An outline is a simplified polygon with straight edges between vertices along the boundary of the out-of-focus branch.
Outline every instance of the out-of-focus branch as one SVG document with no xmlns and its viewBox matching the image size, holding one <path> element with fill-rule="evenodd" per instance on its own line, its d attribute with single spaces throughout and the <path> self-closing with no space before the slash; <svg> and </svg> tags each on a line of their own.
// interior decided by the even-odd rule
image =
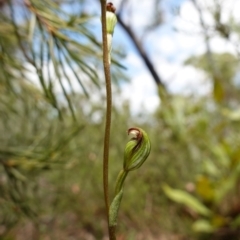
<svg viewBox="0 0 240 240">
<path fill-rule="evenodd" d="M 126 5 L 127 4 L 129 0 L 122 0 L 120 3 L 119 7 L 118 8 L 118 12 L 121 12 L 125 4 Z"/>
<path fill-rule="evenodd" d="M 213 74 L 213 76 L 215 76 L 219 77 L 219 75 L 220 75 L 215 63 L 213 57 L 209 41 L 210 37 L 209 36 L 207 27 L 204 21 L 204 19 L 203 15 L 202 10 L 196 1 L 197 0 L 192 0 L 193 4 L 197 10 L 199 14 L 200 24 L 204 31 L 204 35 L 206 47 L 206 52 L 207 60 L 209 64 L 209 68 L 210 67 Z"/>
<path fill-rule="evenodd" d="M 193 3 L 199 14 L 200 24 L 204 31 L 204 35 L 206 47 L 206 56 L 210 70 L 212 74 L 212 77 L 214 85 L 213 95 L 216 102 L 221 102 L 223 101 L 225 97 L 225 93 L 221 83 L 223 81 L 222 76 L 220 73 L 219 69 L 214 60 L 210 45 L 209 41 L 210 37 L 209 36 L 207 27 L 205 23 L 201 7 L 198 4 L 196 0 L 192 0 Z"/>
<path fill-rule="evenodd" d="M 162 80 L 159 75 L 156 71 L 153 64 L 143 47 L 138 40 L 136 36 L 132 30 L 129 26 L 125 24 L 121 17 L 120 13 L 117 14 L 118 22 L 126 32 L 129 36 L 134 44 L 140 55 L 146 65 L 154 80 L 157 86 L 160 87 L 160 86 L 164 88 L 165 88 L 165 86 Z"/>
<path fill-rule="evenodd" d="M 26 50 L 22 42 L 21 37 L 18 31 L 18 27 L 15 21 L 15 14 L 13 4 L 14 3 L 10 0 L 8 0 L 8 4 L 10 9 L 10 13 L 12 21 L 13 26 L 14 28 L 14 32 L 18 42 L 18 44 L 24 56 L 28 62 L 34 66 L 35 66 L 35 63 L 33 59 L 31 59 Z"/>
</svg>

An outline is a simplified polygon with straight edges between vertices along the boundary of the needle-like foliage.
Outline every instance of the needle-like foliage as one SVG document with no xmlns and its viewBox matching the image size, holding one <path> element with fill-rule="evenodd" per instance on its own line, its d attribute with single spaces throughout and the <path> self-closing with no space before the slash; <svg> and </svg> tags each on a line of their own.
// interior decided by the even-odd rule
<svg viewBox="0 0 240 240">
<path fill-rule="evenodd" d="M 29 75 L 26 69 L 31 69 L 31 74 L 41 87 L 47 100 L 58 112 L 60 118 L 62 117 L 60 110 L 61 101 L 66 102 L 71 113 L 74 119 L 76 119 L 73 103 L 70 96 L 78 89 L 89 98 L 89 83 L 99 89 L 101 81 L 99 79 L 99 68 L 102 56 L 101 49 L 101 45 L 97 39 L 93 30 L 97 28 L 93 23 L 96 17 L 90 13 L 84 11 L 79 2 L 79 14 L 69 13 L 69 4 L 62 2 L 43 0 L 30 0 L 20 1 L 8 0 L 1 8 L 2 13 L 0 19 L 1 23 L 0 30 L 1 68 L 5 81 L 8 79 L 9 90 L 12 90 L 11 85 L 14 79 L 18 79 L 20 75 L 26 79 L 34 80 Z M 60 92 L 62 97 L 56 94 Z M 112 61 L 116 64 L 116 60 Z"/>
<path fill-rule="evenodd" d="M 33 223 L 37 221 L 37 205 L 35 201 L 37 197 L 32 188 L 37 185 L 35 178 L 38 174 L 57 166 L 66 159 L 70 159 L 68 147 L 72 139 L 78 135 L 84 127 L 85 123 L 81 120 L 81 110 L 84 104 L 79 102 L 84 99 L 91 100 L 91 90 L 100 90 L 101 82 L 100 71 L 102 55 L 101 44 L 94 34 L 95 27 L 94 22 L 96 17 L 90 12 L 84 10 L 80 2 L 74 1 L 24 0 L 17 1 L 13 0 L 7 0 L 0 3 L 0 109 L 0 201 L 1 208 L 0 213 L 0 225 L 6 226 L 8 230 L 18 221 L 22 214 L 33 219 Z M 68 7 L 74 3 L 79 10 L 77 14 L 71 12 Z M 119 64 L 113 58 L 113 64 L 119 66 L 113 71 L 120 76 Z M 99 16 L 97 16 L 98 22 L 100 26 Z"/>
</svg>

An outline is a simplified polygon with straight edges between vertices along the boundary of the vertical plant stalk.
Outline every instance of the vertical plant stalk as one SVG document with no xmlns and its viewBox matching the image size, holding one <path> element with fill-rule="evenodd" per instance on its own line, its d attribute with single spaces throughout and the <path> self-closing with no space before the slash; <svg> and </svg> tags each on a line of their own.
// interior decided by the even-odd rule
<svg viewBox="0 0 240 240">
<path fill-rule="evenodd" d="M 105 78 L 106 90 L 106 116 L 104 141 L 103 158 L 103 186 L 105 203 L 107 219 L 108 223 L 108 228 L 110 240 L 114 240 L 116 239 L 115 234 L 115 228 L 110 228 L 109 223 L 109 195 L 108 180 L 109 146 L 110 139 L 111 119 L 112 99 L 111 82 L 110 65 L 109 60 L 108 45 L 107 36 L 106 15 L 106 0 L 101 0 L 101 11 L 102 31 L 103 53 L 103 61 Z"/>
</svg>

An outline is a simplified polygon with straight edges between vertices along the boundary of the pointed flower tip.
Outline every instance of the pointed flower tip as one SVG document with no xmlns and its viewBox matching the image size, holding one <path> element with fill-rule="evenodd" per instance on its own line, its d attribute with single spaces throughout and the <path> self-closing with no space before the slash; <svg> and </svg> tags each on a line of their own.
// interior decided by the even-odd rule
<svg viewBox="0 0 240 240">
<path fill-rule="evenodd" d="M 128 134 L 132 137 L 128 143 L 127 143 L 124 154 L 124 170 L 126 171 L 130 171 L 139 168 L 145 161 L 149 155 L 150 154 L 151 146 L 149 138 L 145 131 L 140 128 L 133 127 L 128 130 Z"/>
<path fill-rule="evenodd" d="M 106 9 L 107 11 L 115 13 L 116 9 L 113 4 L 112 2 L 108 2 L 106 5 Z"/>
</svg>

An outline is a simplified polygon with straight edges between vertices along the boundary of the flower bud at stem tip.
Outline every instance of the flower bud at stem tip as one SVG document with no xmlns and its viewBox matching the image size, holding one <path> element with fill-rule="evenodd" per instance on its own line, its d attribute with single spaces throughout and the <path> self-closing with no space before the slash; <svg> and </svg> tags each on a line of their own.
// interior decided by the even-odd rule
<svg viewBox="0 0 240 240">
<path fill-rule="evenodd" d="M 140 128 L 130 128 L 128 131 L 128 135 L 132 136 L 132 137 L 128 143 L 127 143 L 124 154 L 124 162 L 123 167 L 126 172 L 139 168 L 145 161 L 149 155 L 150 154 L 151 146 L 150 141 L 148 136 L 144 130 Z"/>
</svg>

